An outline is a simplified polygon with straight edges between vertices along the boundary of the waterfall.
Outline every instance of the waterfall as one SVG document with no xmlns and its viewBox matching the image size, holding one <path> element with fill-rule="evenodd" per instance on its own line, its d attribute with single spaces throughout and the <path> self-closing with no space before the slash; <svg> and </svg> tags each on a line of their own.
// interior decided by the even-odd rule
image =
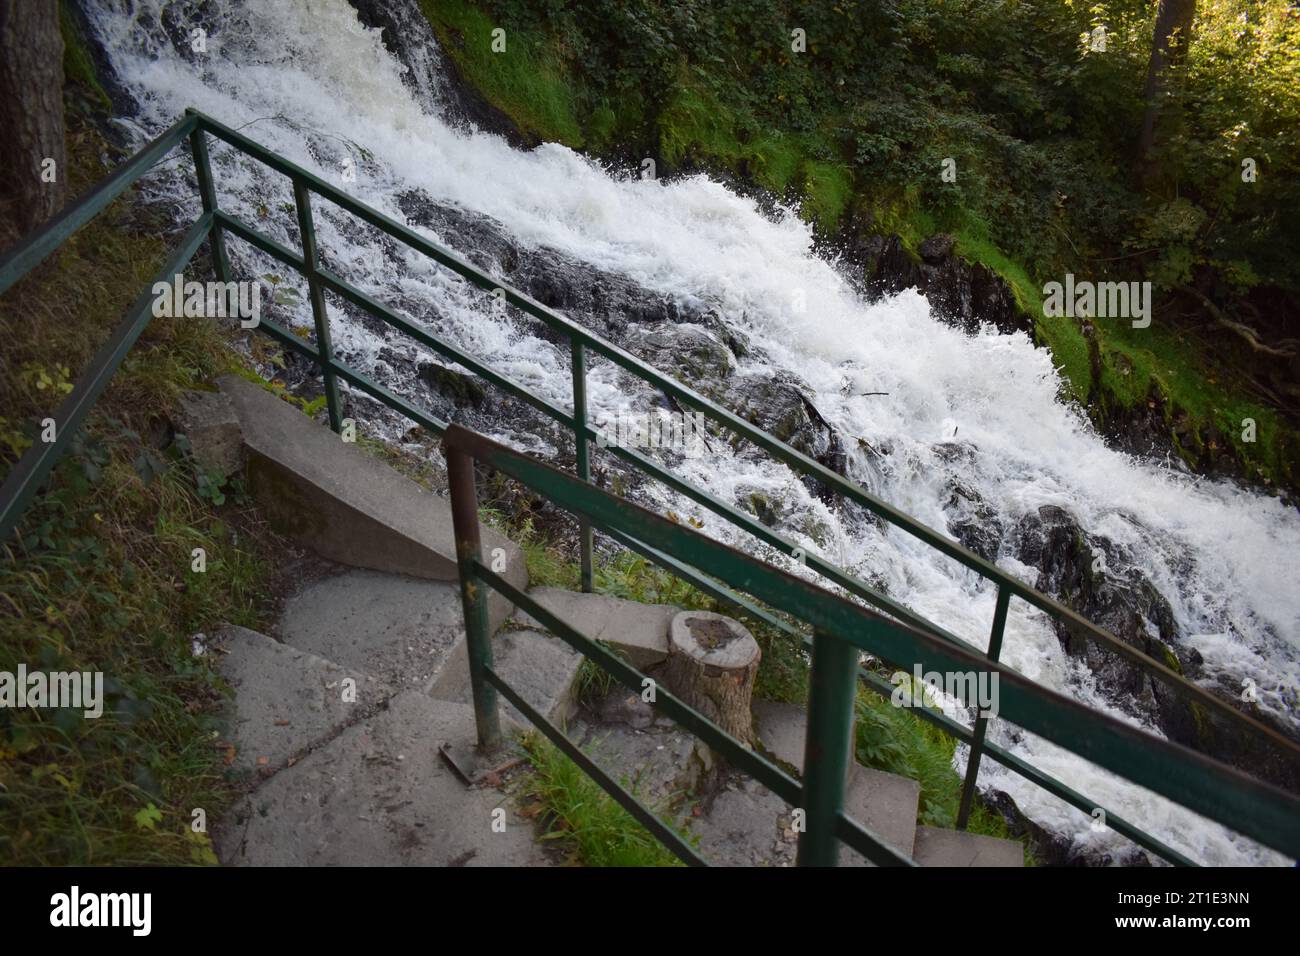
<svg viewBox="0 0 1300 956">
<path fill-rule="evenodd" d="M 791 209 L 766 210 L 701 174 L 665 182 L 622 175 L 556 144 L 525 151 L 449 119 L 440 78 L 442 55 L 414 4 L 392 3 L 402 23 L 403 63 L 345 0 L 223 0 L 219 3 L 121 0 L 86 6 L 91 29 L 134 107 L 115 122 L 137 146 L 195 106 L 402 222 L 415 195 L 455 214 L 438 221 L 475 227 L 412 226 L 498 274 L 526 268 L 618 277 L 664 302 L 688 320 L 671 327 L 719 337 L 702 320 L 709 314 L 749 346 L 732 354 L 735 381 L 794 381 L 843 444 L 847 473 L 899 509 L 940 530 L 950 527 L 956 488 L 990 525 L 1013 530 L 1048 506 L 1064 509 L 1092 540 L 1105 540 L 1107 572 L 1137 571 L 1168 602 L 1182 645 L 1201 654 L 1200 683 L 1232 691 L 1252 680 L 1264 711 L 1300 725 L 1300 515 L 1277 499 L 1112 450 L 1061 393 L 1049 353 L 987 326 L 972 336 L 939 321 L 915 291 L 868 303 L 833 262 L 814 254 L 811 228 Z M 776 504 L 782 531 L 848 568 L 921 614 L 984 647 L 996 595 L 974 575 L 908 536 L 841 513 L 772 460 L 715 441 L 710 455 L 673 462 L 676 471 L 726 501 L 743 502 L 755 493 Z M 567 350 L 516 317 L 495 312 L 491 298 L 320 199 L 315 210 L 319 244 L 329 267 L 380 300 L 562 407 L 572 399 Z M 1000 721 L 989 738 L 1200 861 L 1217 866 L 1292 862 Z M 1043 615 L 1017 600 L 1010 607 L 1002 660 L 1043 685 L 1142 725 L 1143 717 L 1115 709 L 1091 671 L 1067 655 Z M 220 205 L 292 248 L 297 244 L 289 181 L 253 161 L 212 144 Z M 980 786 L 1006 791 L 1029 817 L 1085 850 L 1122 855 L 1131 843 L 986 758 Z M 331 301 L 335 348 L 350 363 L 406 395 L 409 365 L 434 358 L 412 342 L 400 340 Z M 304 285 L 244 243 L 230 241 L 239 277 L 261 276 L 275 287 L 277 321 L 305 330 L 313 325 Z M 160 166 L 144 190 L 189 223 L 200 211 L 185 157 Z M 647 402 L 609 363 L 594 362 L 588 392 L 594 415 Z M 703 518 L 704 530 L 754 552 L 753 540 L 670 493 L 645 485 L 637 490 L 654 506 Z M 555 444 L 546 434 L 502 420 L 491 429 L 498 437 L 546 454 Z M 1033 584 L 1039 570 L 1004 552 L 998 565 Z"/>
</svg>

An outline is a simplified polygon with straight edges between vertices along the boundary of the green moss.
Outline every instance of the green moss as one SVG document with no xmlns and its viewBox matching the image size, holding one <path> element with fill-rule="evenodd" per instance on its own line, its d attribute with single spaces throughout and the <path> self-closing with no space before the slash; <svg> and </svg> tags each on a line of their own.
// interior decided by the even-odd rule
<svg viewBox="0 0 1300 956">
<path fill-rule="evenodd" d="M 752 143 L 750 148 L 753 159 L 750 167 L 757 182 L 765 188 L 778 195 L 782 195 L 794 184 L 804 157 L 804 151 L 801 144 L 795 137 L 774 134 L 761 137 Z"/>
<path fill-rule="evenodd" d="M 810 160 L 804 164 L 805 217 L 815 221 L 824 232 L 834 232 L 851 198 L 853 185 L 851 174 L 847 166 Z"/>
<path fill-rule="evenodd" d="M 77 84 L 98 105 L 104 108 L 111 107 L 111 101 L 99 81 L 93 61 L 84 43 L 66 2 L 60 2 L 60 29 L 64 45 L 63 69 L 65 80 Z"/>
<path fill-rule="evenodd" d="M 910 708 L 894 706 L 890 698 L 864 688 L 859 691 L 856 704 L 855 757 L 864 765 L 916 780 L 920 783 L 917 817 L 918 824 L 950 828 L 955 826 L 963 781 L 952 766 L 957 741 L 941 729 L 916 715 Z M 970 832 L 1006 839 L 1011 838 L 1004 820 L 977 801 L 972 808 L 967 828 Z M 1034 865 L 1034 859 L 1027 842 L 1024 849 L 1026 865 Z"/>
<path fill-rule="evenodd" d="M 576 105 L 574 88 L 566 81 L 561 59 L 543 39 L 523 31 L 511 30 L 505 33 L 505 51 L 493 52 L 493 30 L 504 27 L 462 0 L 421 0 L 421 7 L 434 29 L 443 48 L 487 101 L 510 117 L 524 135 L 541 140 L 559 142 L 578 150 L 586 144 Z"/>
<path fill-rule="evenodd" d="M 659 144 L 661 157 L 671 168 L 688 163 L 701 164 L 711 161 L 731 169 L 746 155 L 738 140 L 732 116 L 713 95 L 691 85 L 683 85 L 678 87 L 658 119 Z"/>
</svg>

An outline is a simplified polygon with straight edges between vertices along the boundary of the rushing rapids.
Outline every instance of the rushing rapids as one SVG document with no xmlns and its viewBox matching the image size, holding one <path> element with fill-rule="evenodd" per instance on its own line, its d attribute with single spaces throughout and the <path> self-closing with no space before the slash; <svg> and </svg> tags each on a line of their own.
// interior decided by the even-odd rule
<svg viewBox="0 0 1300 956">
<path fill-rule="evenodd" d="M 122 136 L 137 146 L 195 106 L 426 234 L 770 428 L 913 516 L 956 537 L 1030 583 L 1059 591 L 1083 574 L 1110 587 L 1089 611 L 1172 650 L 1198 683 L 1231 695 L 1252 685 L 1262 711 L 1283 726 L 1300 726 L 1300 515 L 1277 499 L 1188 474 L 1168 463 L 1138 460 L 1107 447 L 1076 408 L 1063 402 L 1049 354 L 987 325 L 970 334 L 936 319 L 924 298 L 908 291 L 869 303 L 838 264 L 814 254 L 811 229 L 790 209 L 766 210 L 702 175 L 663 182 L 616 174 L 557 144 L 526 151 L 454 119 L 439 49 L 412 2 L 389 5 L 402 34 L 398 57 L 346 0 L 224 0 L 217 4 L 121 0 L 84 6 L 91 30 L 113 74 Z M 880 528 L 747 447 L 711 440 L 708 454 L 672 459 L 673 469 L 721 498 L 759 509 L 765 520 L 950 630 L 983 646 L 993 614 L 994 590 L 904 533 Z M 570 403 L 567 346 L 441 268 L 321 201 L 315 206 L 318 237 L 325 263 L 358 286 L 556 404 Z M 343 358 L 402 394 L 536 452 L 564 455 L 563 437 L 481 399 L 482 389 L 424 349 L 331 300 L 335 347 Z M 1290 862 L 1012 727 L 995 721 L 989 738 L 1208 865 Z M 1116 696 L 1114 670 L 1071 652 L 1041 614 L 1013 601 L 1002 659 L 1033 679 L 1161 734 L 1176 730 L 1157 706 Z M 213 153 L 220 204 L 292 248 L 297 242 L 290 185 L 283 177 L 215 143 Z M 1124 859 L 1130 843 L 987 759 L 980 787 L 1009 794 L 1024 814 L 1089 858 Z M 231 241 L 237 278 L 262 277 L 273 293 L 268 316 L 306 330 L 313 324 L 303 284 L 245 244 Z M 656 397 L 606 363 L 594 362 L 588 391 L 594 417 L 644 414 Z M 174 205 L 178 225 L 200 210 L 187 158 L 164 163 L 149 181 L 149 197 Z M 663 489 L 640 483 L 635 494 L 703 521 L 705 531 L 772 558 L 770 551 Z M 398 440 L 405 426 L 351 395 L 367 424 Z M 1080 568 L 1061 567 L 1062 542 L 1070 543 Z"/>
</svg>

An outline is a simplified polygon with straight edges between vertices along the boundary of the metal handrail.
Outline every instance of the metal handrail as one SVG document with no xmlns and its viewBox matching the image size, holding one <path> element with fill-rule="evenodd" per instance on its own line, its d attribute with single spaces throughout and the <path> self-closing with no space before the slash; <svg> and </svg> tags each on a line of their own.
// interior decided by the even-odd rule
<svg viewBox="0 0 1300 956">
<path fill-rule="evenodd" d="M 265 318 L 257 328 L 321 366 L 332 428 L 341 429 L 342 409 L 337 383 L 340 378 L 434 433 L 442 434 L 449 426 L 338 359 L 332 352 L 324 290 L 331 291 L 542 412 L 574 432 L 578 478 L 590 482 L 590 442 L 600 437 L 586 420 L 586 353 L 594 352 L 754 443 L 799 472 L 821 482 L 902 530 L 914 535 L 998 586 L 995 614 L 987 652 L 946 631 L 814 553 L 802 555 L 805 566 L 908 626 L 930 633 L 961 650 L 996 662 L 1010 596 L 1018 596 L 1061 621 L 1072 631 L 1133 662 L 1172 688 L 1178 695 L 1267 740 L 1300 766 L 1300 750 L 1280 734 L 1189 682 L 1180 675 L 932 529 L 908 517 L 845 478 L 619 348 L 474 267 L 464 259 L 204 114 L 189 109 L 184 118 L 141 150 L 83 198 L 0 259 L 0 294 L 6 291 L 187 137 L 191 148 L 204 211 L 156 278 L 167 281 L 190 262 L 203 238 L 210 237 L 214 268 L 221 282 L 231 281 L 226 239 L 231 234 L 305 275 L 316 329 L 316 346 Z M 571 345 L 574 410 L 558 407 L 398 314 L 320 264 L 310 203 L 313 192 L 568 336 Z M 89 410 L 150 318 L 151 295 L 142 294 L 55 414 L 56 440 L 30 448 L 0 487 L 0 541 L 7 538 Z M 292 180 L 303 252 L 295 252 L 218 208 L 205 136 L 212 135 Z M 634 450 L 613 445 L 606 450 L 785 554 L 803 554 L 802 549 L 746 513 L 685 481 Z M 949 731 L 972 746 L 959 812 L 959 826 L 966 822 L 982 752 L 1026 775 L 1013 758 L 984 742 L 984 725 L 978 718 L 973 733 L 954 721 Z M 580 515 L 583 590 L 591 590 L 592 535 L 587 518 Z M 1058 796 L 1074 793 L 1057 781 L 1051 781 Z M 614 536 L 633 547 L 627 535 Z"/>
<path fill-rule="evenodd" d="M 792 793 L 793 780 L 658 686 L 654 705 L 718 748 L 725 758 L 804 811 L 806 828 L 799 838 L 799 865 L 836 865 L 839 838 L 864 852 L 882 854 L 890 848 L 869 831 L 845 837 L 843 791 L 860 652 L 945 673 L 987 674 L 998 686 L 998 715 L 1018 726 L 1211 819 L 1292 856 L 1300 855 L 1300 799 L 1188 748 L 1166 741 L 1036 684 L 1015 671 L 841 597 L 463 427 L 452 424 L 444 436 L 479 745 L 490 752 L 501 740 L 495 691 L 502 691 L 517 707 L 522 699 L 494 669 L 487 611 L 487 586 L 499 591 L 636 693 L 651 680 L 564 622 L 482 563 L 475 464 L 482 464 L 517 481 L 605 532 L 624 533 L 662 554 L 689 555 L 693 568 L 811 626 L 814 633 L 802 788 Z M 531 708 L 526 715 L 554 740 L 564 735 Z M 625 806 L 634 798 L 607 778 L 597 782 Z M 977 695 L 969 681 L 964 704 L 975 706 Z"/>
</svg>

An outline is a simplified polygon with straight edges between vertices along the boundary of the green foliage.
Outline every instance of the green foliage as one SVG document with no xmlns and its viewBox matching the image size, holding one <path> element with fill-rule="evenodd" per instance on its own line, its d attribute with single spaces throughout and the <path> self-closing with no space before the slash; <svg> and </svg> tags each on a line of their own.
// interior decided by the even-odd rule
<svg viewBox="0 0 1300 956">
<path fill-rule="evenodd" d="M 577 864 L 594 867 L 682 866 L 681 862 L 664 848 L 655 837 L 618 804 L 560 750 L 535 732 L 525 737 L 524 746 L 535 771 L 525 783 L 526 795 L 542 804 L 547 829 L 541 840 L 554 842 L 569 849 Z"/>
<path fill-rule="evenodd" d="M 82 37 L 76 26 L 67 0 L 59 0 L 60 30 L 64 45 L 63 71 L 66 80 L 76 85 L 87 95 L 93 105 L 106 109 L 111 106 L 111 101 L 99 81 L 93 61 Z"/>
<path fill-rule="evenodd" d="M 856 702 L 855 753 L 857 760 L 867 766 L 916 780 L 921 784 L 917 818 L 920 825 L 953 828 L 956 823 L 962 780 L 953 768 L 956 740 L 909 709 L 894 706 L 888 697 L 864 689 L 860 691 Z M 976 801 L 972 808 L 967 828 L 971 832 L 1003 838 L 1011 838 L 1002 818 Z M 1032 864 L 1033 858 L 1026 846 L 1026 864 Z"/>
<path fill-rule="evenodd" d="M 0 859 L 12 864 L 215 864 L 208 834 L 191 830 L 191 811 L 201 806 L 214 821 L 234 796 L 217 743 L 225 689 L 208 656 L 194 657 L 189 637 L 224 622 L 258 627 L 272 576 L 270 536 L 243 505 L 237 486 L 206 480 L 180 442 L 167 443 L 165 424 L 179 394 L 229 369 L 234 356 L 215 323 L 162 317 L 152 321 L 9 540 L 0 544 L 0 670 L 14 672 L 20 662 L 41 670 L 102 672 L 106 699 L 103 716 L 91 719 L 73 710 L 0 709 Z M 7 472 L 33 441 L 40 421 L 64 398 L 98 346 L 166 257 L 153 211 L 121 199 L 72 238 L 54 259 L 0 298 L 0 407 L 0 472 Z M 75 193 L 103 172 L 99 155 L 110 148 L 90 130 L 69 137 L 69 179 Z M 190 571 L 194 548 L 206 551 L 206 573 Z"/>
<path fill-rule="evenodd" d="M 583 144 L 583 132 L 574 114 L 575 110 L 571 92 L 561 75 L 548 46 L 535 40 L 535 34 L 526 31 L 506 30 L 504 52 L 493 52 L 493 30 L 503 25 L 462 0 L 422 0 L 422 5 L 431 22 L 437 27 L 443 47 L 463 69 L 473 75 L 477 86 L 490 103 L 508 112 L 526 135 L 544 140 L 559 141 L 578 147 Z"/>
<path fill-rule="evenodd" d="M 1041 318 L 1042 283 L 1070 272 L 1097 281 L 1150 281 L 1167 295 L 1190 283 L 1228 305 L 1256 290 L 1280 289 L 1287 311 L 1300 310 L 1300 17 L 1288 5 L 1270 0 L 1200 0 L 1187 62 L 1172 75 L 1154 162 L 1160 173 L 1145 182 L 1138 174 L 1137 151 L 1156 5 L 1142 0 L 885 0 L 808 4 L 785 0 L 728 0 L 699 4 L 604 0 L 485 0 L 470 10 L 465 2 L 425 3 L 425 11 L 470 81 L 526 131 L 625 162 L 654 156 L 661 174 L 700 167 L 740 176 L 800 204 L 803 215 L 828 234 L 849 222 L 873 232 L 898 234 L 911 251 L 936 230 L 954 233 L 959 254 L 990 267 L 1009 283 L 1060 368 L 1069 394 L 1104 422 L 1148 399 L 1124 370 L 1159 363 L 1165 345 L 1132 340 L 1120 329 L 1099 328 L 1090 345 L 1077 321 Z M 1228 366 L 1257 370 L 1258 356 L 1223 343 L 1222 332 L 1182 368 L 1144 380 L 1192 416 L 1196 434 L 1223 431 L 1224 408 L 1261 405 L 1248 376 L 1225 373 Z M 1274 414 L 1269 446 L 1234 443 L 1233 451 L 1253 477 L 1295 483 L 1295 428 Z M 506 29 L 512 52 L 484 55 L 481 38 L 494 27 Z M 1089 32 L 1102 25 L 1107 33 L 1105 51 L 1091 49 Z M 502 74 L 539 76 L 532 87 L 512 87 Z M 791 50 L 791 29 L 805 30 L 807 50 Z M 941 181 L 941 163 L 955 160 L 957 182 Z M 1242 160 L 1258 166 L 1257 182 L 1242 182 Z M 1171 308 L 1157 320 L 1185 332 Z"/>
</svg>

